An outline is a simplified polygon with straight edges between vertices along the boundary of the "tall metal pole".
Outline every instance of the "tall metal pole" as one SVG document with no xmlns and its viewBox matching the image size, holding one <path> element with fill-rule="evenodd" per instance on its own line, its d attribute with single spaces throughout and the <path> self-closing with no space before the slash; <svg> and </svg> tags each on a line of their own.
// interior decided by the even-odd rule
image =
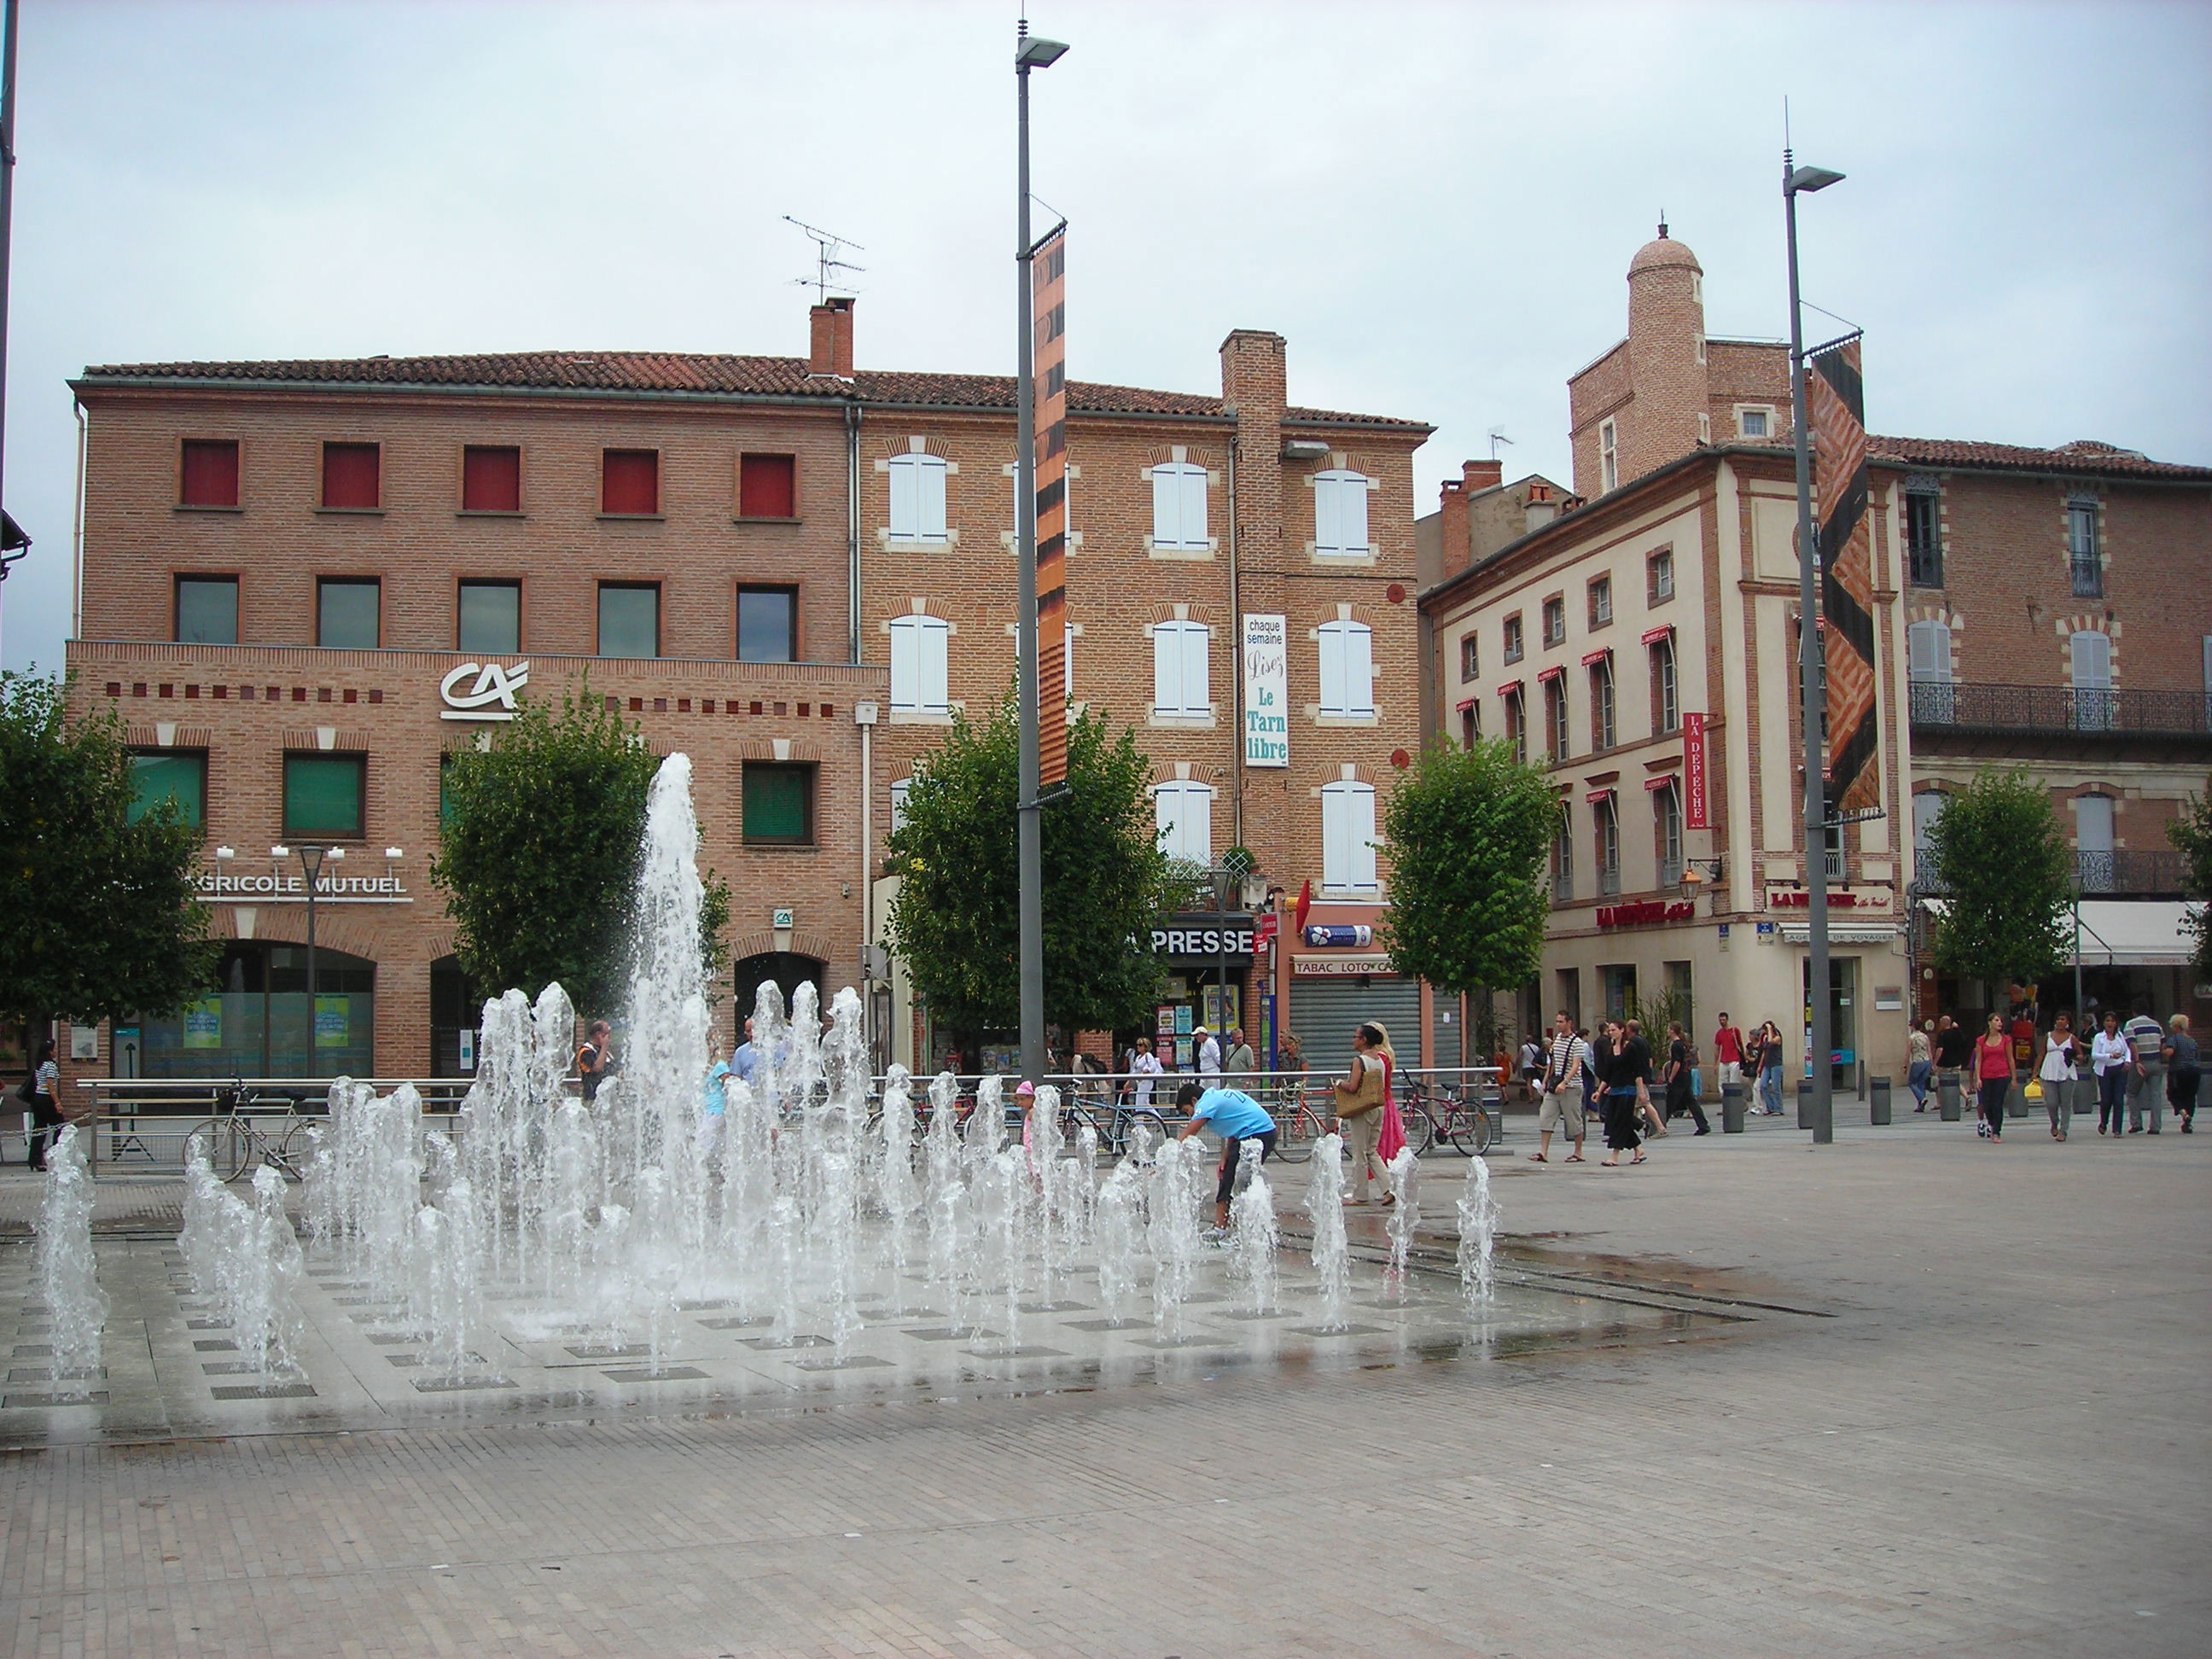
<svg viewBox="0 0 2212 1659">
<path fill-rule="evenodd" d="M 1788 264 L 1790 365 L 1800 572 L 1800 653 L 1804 775 L 1803 810 L 1808 901 L 1808 975 L 1806 989 L 1809 1021 L 1807 1085 L 1813 1091 L 1808 1116 L 1814 1144 L 1832 1142 L 1832 1046 L 1826 855 L 1827 811 L 1822 726 L 1824 702 L 1817 574 L 1820 557 L 1813 517 L 1806 372 L 1802 345 L 1794 171 L 1791 152 L 1785 148 L 1784 173 Z"/>
<path fill-rule="evenodd" d="M 1034 410 L 1034 338 L 1030 171 L 1029 64 L 1018 54 L 1028 31 L 1024 21 L 1018 34 L 1017 462 L 1016 482 L 1019 734 L 1018 792 L 1019 987 L 1021 1068 L 1025 1079 L 1038 1082 L 1045 1073 L 1040 762 Z"/>
<path fill-rule="evenodd" d="M 313 1078 L 318 1056 L 316 981 L 316 902 L 320 866 L 326 852 L 322 848 L 301 848 L 301 856 L 307 878 L 306 963 L 307 991 L 307 1075 Z"/>
<path fill-rule="evenodd" d="M 18 26 L 18 0 L 4 0 L 4 20 L 0 20 L 0 507 L 5 504 L 5 421 L 10 265 L 11 262 L 13 174 L 15 159 L 16 94 L 15 88 Z M 4 582 L 10 557 L 0 553 L 0 584 Z"/>
</svg>

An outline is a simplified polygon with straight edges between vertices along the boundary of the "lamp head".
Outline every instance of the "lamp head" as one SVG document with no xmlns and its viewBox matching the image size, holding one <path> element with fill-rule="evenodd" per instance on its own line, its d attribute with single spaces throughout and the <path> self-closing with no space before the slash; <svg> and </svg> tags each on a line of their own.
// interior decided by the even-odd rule
<svg viewBox="0 0 2212 1659">
<path fill-rule="evenodd" d="M 1790 194 L 1817 192 L 1841 180 L 1846 176 L 1837 172 L 1811 165 L 1797 167 L 1788 175 L 1785 189 Z"/>
<path fill-rule="evenodd" d="M 1068 50 L 1066 44 L 1040 37 L 1024 37 L 1019 43 L 1016 60 L 1017 67 L 1021 70 L 1048 68 L 1058 61 Z"/>
<path fill-rule="evenodd" d="M 312 883 L 319 873 L 326 849 L 319 846 L 302 845 L 296 849 L 308 879 Z"/>
</svg>

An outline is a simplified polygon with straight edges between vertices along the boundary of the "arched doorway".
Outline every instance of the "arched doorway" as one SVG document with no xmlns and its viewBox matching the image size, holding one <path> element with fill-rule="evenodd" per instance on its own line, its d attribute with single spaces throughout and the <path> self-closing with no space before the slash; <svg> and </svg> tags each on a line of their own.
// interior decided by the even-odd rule
<svg viewBox="0 0 2212 1659">
<path fill-rule="evenodd" d="M 760 984 L 773 981 L 781 992 L 787 1010 L 800 983 L 814 983 L 826 1017 L 830 993 L 824 987 L 825 963 L 820 958 L 793 952 L 767 952 L 744 958 L 733 964 L 732 976 L 738 1024 L 750 1015 Z"/>
<path fill-rule="evenodd" d="M 457 956 L 448 956 L 434 961 L 429 967 L 430 1036 L 429 1075 L 439 1079 L 473 1076 L 484 998 L 479 988 L 463 969 Z"/>
</svg>

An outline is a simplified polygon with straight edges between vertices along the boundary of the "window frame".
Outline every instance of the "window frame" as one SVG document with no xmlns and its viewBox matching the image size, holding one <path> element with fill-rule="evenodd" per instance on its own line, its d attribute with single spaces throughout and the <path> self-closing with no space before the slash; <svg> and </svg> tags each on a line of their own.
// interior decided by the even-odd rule
<svg viewBox="0 0 2212 1659">
<path fill-rule="evenodd" d="M 1676 590 L 1672 548 L 1671 544 L 1655 550 L 1646 556 L 1647 606 L 1654 606 L 1672 602 L 1675 597 Z"/>
<path fill-rule="evenodd" d="M 1668 889 L 1679 885 L 1685 868 L 1684 829 L 1680 780 L 1670 777 L 1665 784 L 1647 792 L 1652 804 L 1654 817 L 1654 848 L 1658 886 Z"/>
<path fill-rule="evenodd" d="M 1593 843 L 1597 896 L 1617 897 L 1621 890 L 1618 803 L 1615 796 L 1609 793 L 1602 800 L 1591 802 Z"/>
<path fill-rule="evenodd" d="M 629 446 L 602 446 L 598 517 L 603 520 L 649 521 L 665 519 L 663 509 L 665 501 L 661 465 L 662 453 L 659 448 Z M 627 459 L 641 457 L 651 458 L 653 507 L 645 512 L 610 507 L 613 465 L 618 457 Z"/>
<path fill-rule="evenodd" d="M 376 514 L 385 511 L 380 441 L 355 439 L 331 440 L 322 440 L 319 452 L 319 469 L 317 512 L 325 514 Z M 334 452 L 365 452 L 374 457 L 375 498 L 373 505 L 347 504 L 331 501 L 331 463 Z"/>
<path fill-rule="evenodd" d="M 1376 843 L 1379 837 L 1376 787 L 1361 780 L 1340 778 L 1324 785 L 1320 792 L 1322 803 L 1322 892 L 1333 896 L 1358 898 L 1381 896 Z M 1331 811 L 1332 802 L 1364 802 L 1366 831 L 1347 845 L 1335 845 L 1332 839 L 1332 823 L 1341 813 Z M 1343 861 L 1348 860 L 1352 867 L 1346 871 Z"/>
<path fill-rule="evenodd" d="M 887 462 L 886 542 L 899 547 L 941 547 L 953 544 L 949 513 L 949 460 L 925 450 L 911 450 L 890 457 Z M 898 481 L 902 476 L 908 477 L 915 528 L 902 531 L 899 521 L 901 488 Z M 938 514 L 935 528 L 930 528 L 929 514 L 933 492 Z"/>
<path fill-rule="evenodd" d="M 1156 841 L 1168 855 L 1210 868 L 1212 863 L 1212 809 L 1218 793 L 1212 786 L 1194 779 L 1168 779 L 1153 785 L 1151 791 L 1155 805 Z M 1186 848 L 1192 839 L 1190 823 L 1171 803 L 1183 801 L 1202 803 L 1206 821 L 1203 855 L 1193 858 Z M 1165 840 L 1172 834 L 1173 845 Z"/>
<path fill-rule="evenodd" d="M 793 525 L 803 521 L 798 454 L 794 452 L 746 451 L 737 457 L 733 522 Z M 783 462 L 788 472 L 789 513 L 781 514 L 748 512 L 747 478 L 756 463 Z"/>
<path fill-rule="evenodd" d="M 887 696 L 891 714 L 942 719 L 951 714 L 949 682 L 949 641 L 953 629 L 946 619 L 917 611 L 890 619 L 890 644 L 887 653 L 890 671 L 890 685 Z M 898 698 L 900 640 L 915 641 L 907 649 L 920 653 L 911 675 L 916 681 L 915 701 L 902 704 Z M 944 693 L 942 702 L 927 701 L 929 672 L 933 650 L 938 681 Z M 924 640 L 934 641 L 933 647 L 921 647 L 918 642 Z"/>
<path fill-rule="evenodd" d="M 1566 637 L 1565 610 L 1564 594 L 1554 594 L 1543 600 L 1541 610 L 1543 645 L 1547 649 L 1565 643 Z"/>
<path fill-rule="evenodd" d="M 662 584 L 657 580 L 622 580 L 601 579 L 596 587 L 594 656 L 611 660 L 662 660 L 664 639 L 664 617 Z M 653 596 L 653 650 L 649 655 L 641 656 L 629 653 L 611 653 L 605 650 L 606 629 L 605 599 L 609 592 L 616 591 L 630 592 L 650 592 Z"/>
<path fill-rule="evenodd" d="M 1549 862 L 1549 883 L 1551 896 L 1555 904 L 1571 902 L 1574 897 L 1574 830 L 1571 800 L 1564 798 L 1559 802 L 1558 820 L 1551 846 Z"/>
<path fill-rule="evenodd" d="M 217 573 L 185 572 L 172 574 L 172 643 L 234 646 L 241 643 L 242 583 L 240 575 Z M 231 595 L 231 637 L 227 640 L 188 640 L 184 637 L 183 605 L 184 589 L 187 584 L 211 586 L 228 585 Z"/>
<path fill-rule="evenodd" d="M 1187 618 L 1173 618 L 1152 623 L 1146 629 L 1152 646 L 1153 677 L 1151 716 L 1154 720 L 1212 720 L 1216 714 L 1211 684 L 1211 626 Z M 1172 707 L 1162 698 L 1163 641 L 1171 639 L 1179 642 L 1172 649 L 1174 675 L 1182 696 Z M 1200 659 L 1200 688 L 1204 700 L 1195 706 L 1189 700 L 1193 646 Z"/>
<path fill-rule="evenodd" d="M 2075 598 L 2100 599 L 2105 597 L 2104 555 L 2101 530 L 2102 501 L 2098 496 L 2075 494 L 2067 498 L 2068 557 L 2070 595 Z"/>
<path fill-rule="evenodd" d="M 1609 652 L 1600 660 L 1587 665 L 1586 672 L 1590 693 L 1592 755 L 1603 754 L 1619 746 L 1617 701 L 1612 657 Z"/>
<path fill-rule="evenodd" d="M 1903 525 L 1906 550 L 1907 586 L 1940 591 L 1944 586 L 1941 488 L 1915 488 L 1909 485 L 1903 492 Z"/>
<path fill-rule="evenodd" d="M 1586 586 L 1586 602 L 1588 609 L 1588 629 L 1592 631 L 1610 626 L 1614 619 L 1610 574 L 1601 574 L 1590 579 Z"/>
<path fill-rule="evenodd" d="M 1517 690 L 1504 693 L 1500 698 L 1504 706 L 1505 734 L 1513 744 L 1516 763 L 1525 765 L 1528 762 L 1527 713 L 1523 694 Z"/>
<path fill-rule="evenodd" d="M 456 652 L 495 656 L 520 654 L 523 648 L 524 629 L 524 583 L 520 578 L 492 578 L 456 577 L 453 635 Z M 464 601 L 466 592 L 472 588 L 483 590 L 503 589 L 514 594 L 514 630 L 513 644 L 497 647 L 471 645 L 463 639 Z"/>
<path fill-rule="evenodd" d="M 799 586 L 796 584 L 740 582 L 737 585 L 733 602 L 733 660 L 748 663 L 759 662 L 797 663 L 804 660 L 800 652 Z M 767 658 L 747 656 L 744 652 L 744 611 L 747 595 L 784 597 L 789 602 L 785 656 Z"/>
<path fill-rule="evenodd" d="M 1563 764 L 1571 758 L 1570 703 L 1564 675 L 1556 675 L 1544 681 L 1547 749 L 1547 760 L 1553 765 Z"/>
<path fill-rule="evenodd" d="M 1316 629 L 1319 676 L 1319 696 L 1316 710 L 1317 716 L 1339 720 L 1370 721 L 1378 718 L 1374 693 L 1375 670 L 1372 627 L 1356 619 L 1339 617 L 1320 624 Z M 1361 641 L 1364 669 L 1359 678 L 1364 689 L 1361 698 L 1352 698 L 1352 641 Z M 1328 696 L 1330 682 L 1329 656 L 1334 641 L 1340 658 L 1337 672 L 1341 706 L 1331 706 Z"/>
<path fill-rule="evenodd" d="M 1152 464 L 1149 468 L 1152 493 L 1152 529 L 1147 547 L 1159 551 L 1203 552 L 1213 550 L 1216 544 L 1209 532 L 1212 507 L 1209 469 L 1185 458 Z M 1163 484 L 1170 480 L 1174 486 L 1165 492 L 1172 502 L 1174 537 L 1163 537 Z M 1194 538 L 1188 532 L 1194 489 L 1197 497 L 1198 533 Z"/>
<path fill-rule="evenodd" d="M 1331 467 L 1311 474 L 1315 518 L 1314 557 L 1347 560 L 1374 557 L 1370 495 L 1376 481 L 1351 467 Z M 1344 536 L 1348 506 L 1355 499 L 1358 504 L 1359 537 L 1356 544 Z M 1334 496 L 1338 503 L 1333 514 L 1324 514 L 1324 500 Z M 1324 541 L 1324 527 L 1334 527 L 1339 539 Z"/>
<path fill-rule="evenodd" d="M 367 839 L 368 805 L 368 757 L 365 752 L 287 750 L 282 755 L 280 816 L 284 836 L 314 841 L 362 841 Z M 294 817 L 293 772 L 295 762 L 322 766 L 350 765 L 356 776 L 356 815 L 351 830 L 307 825 Z"/>
<path fill-rule="evenodd" d="M 813 762 L 745 759 L 740 763 L 740 798 L 739 826 L 741 844 L 749 847 L 812 847 L 817 844 L 817 819 L 818 764 Z M 800 784 L 803 829 L 798 836 L 755 834 L 750 823 L 750 786 L 757 776 L 764 781 L 772 778 L 796 780 Z"/>
<path fill-rule="evenodd" d="M 1618 430 L 1615 420 L 1609 417 L 1601 422 L 1598 433 L 1600 494 L 1610 493 L 1619 486 Z"/>
<path fill-rule="evenodd" d="M 381 578 L 336 575 L 319 575 L 316 580 L 315 640 L 318 649 L 361 650 L 382 648 Z M 370 646 L 332 645 L 326 638 L 325 596 L 332 590 L 368 588 L 375 596 L 376 640 Z"/>
<path fill-rule="evenodd" d="M 1462 746 L 1463 750 L 1470 750 L 1481 740 L 1481 735 L 1479 699 L 1469 699 L 1464 708 L 1460 710 L 1462 731 Z"/>
<path fill-rule="evenodd" d="M 1480 678 L 1480 655 L 1479 634 L 1471 629 L 1461 636 L 1459 677 L 1462 684 L 1475 681 Z"/>
<path fill-rule="evenodd" d="M 184 823 L 193 830 L 205 830 L 209 770 L 209 753 L 205 748 L 161 748 L 133 747 L 128 752 L 132 793 L 126 806 L 126 823 L 134 823 L 146 817 L 158 804 L 158 800 L 148 800 L 142 797 L 137 781 L 140 762 L 190 763 L 197 779 L 197 798 L 190 811 L 181 814 Z M 157 799 L 178 799 L 173 791 Z"/>
<path fill-rule="evenodd" d="M 243 511 L 243 441 L 238 437 L 183 436 L 179 441 L 175 507 L 178 511 L 214 513 L 240 513 Z M 190 500 L 188 489 L 193 470 L 190 460 L 194 449 L 210 450 L 225 448 L 229 451 L 230 499 L 227 501 Z"/>
<path fill-rule="evenodd" d="M 1777 407 L 1773 405 L 1737 404 L 1735 410 L 1738 439 L 1746 441 L 1771 441 L 1777 434 Z M 1748 420 L 1754 416 L 1761 422 L 1765 429 L 1755 434 L 1748 429 Z"/>
<path fill-rule="evenodd" d="M 1501 657 L 1503 665 L 1509 666 L 1522 661 L 1525 655 L 1525 636 L 1522 612 L 1516 611 L 1503 619 Z"/>
<path fill-rule="evenodd" d="M 1652 727 L 1653 736 L 1668 736 L 1678 732 L 1681 728 L 1679 668 L 1672 631 L 1646 647 L 1650 665 Z"/>
</svg>

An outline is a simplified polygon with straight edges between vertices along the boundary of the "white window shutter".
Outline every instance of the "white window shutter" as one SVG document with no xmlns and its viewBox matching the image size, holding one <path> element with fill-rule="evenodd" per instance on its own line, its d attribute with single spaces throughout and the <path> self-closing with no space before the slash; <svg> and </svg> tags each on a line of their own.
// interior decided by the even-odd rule
<svg viewBox="0 0 2212 1659">
<path fill-rule="evenodd" d="M 1071 623 L 1065 623 L 1064 629 L 1063 661 L 1064 675 L 1064 695 L 1071 702 L 1074 698 L 1073 653 L 1074 626 Z"/>
<path fill-rule="evenodd" d="M 1376 834 L 1376 791 L 1364 783 L 1346 786 L 1347 816 L 1352 840 L 1352 884 L 1362 892 L 1376 890 L 1379 887 L 1374 843 Z"/>
<path fill-rule="evenodd" d="M 2113 800 L 2108 796 L 2092 795 L 2078 798 L 2075 803 L 2077 825 L 2076 848 L 2084 853 L 2111 854 L 2115 848 L 2115 830 Z"/>
<path fill-rule="evenodd" d="M 890 533 L 895 538 L 911 539 L 919 536 L 921 520 L 918 456 L 902 455 L 893 458 L 889 464 Z"/>
<path fill-rule="evenodd" d="M 1183 712 L 1200 716 L 1211 712 L 1209 649 L 1211 631 L 1202 624 L 1188 623 L 1182 630 L 1182 670 L 1181 678 Z"/>
<path fill-rule="evenodd" d="M 1204 550 L 1208 541 L 1207 509 L 1208 477 L 1204 467 L 1188 464 L 1182 471 L 1180 527 L 1186 548 Z"/>
<path fill-rule="evenodd" d="M 903 827 L 911 786 L 911 779 L 899 779 L 890 784 L 890 832 L 895 835 Z"/>
<path fill-rule="evenodd" d="M 1324 623 L 1318 630 L 1319 645 L 1320 710 L 1324 714 L 1340 714 L 1347 713 L 1345 623 Z"/>
<path fill-rule="evenodd" d="M 921 707 L 930 712 L 939 713 L 949 711 L 949 624 L 939 617 L 919 617 L 921 647 L 918 690 Z"/>
<path fill-rule="evenodd" d="M 1180 514 L 1182 501 L 1180 469 L 1172 464 L 1162 464 L 1152 467 L 1152 488 L 1154 520 L 1153 539 L 1156 545 L 1164 548 L 1179 548 L 1182 544 Z"/>
<path fill-rule="evenodd" d="M 922 540 L 939 542 L 947 540 L 946 464 L 939 457 L 925 455 L 917 457 L 920 485 L 919 532 Z"/>
<path fill-rule="evenodd" d="M 920 708 L 920 641 L 917 636 L 919 618 L 909 617 L 894 619 L 890 625 L 890 706 L 896 711 L 912 711 Z"/>
<path fill-rule="evenodd" d="M 1352 884 L 1352 866 L 1350 859 L 1352 828 L 1347 796 L 1342 783 L 1326 786 L 1322 791 L 1322 858 L 1324 889 L 1339 891 Z"/>
<path fill-rule="evenodd" d="M 1364 623 L 1352 623 L 1345 624 L 1344 653 L 1346 713 L 1358 717 L 1374 714 L 1372 684 L 1372 649 L 1371 629 Z"/>
<path fill-rule="evenodd" d="M 1170 623 L 1156 624 L 1153 630 L 1154 678 L 1154 712 L 1165 715 L 1182 712 L 1181 680 L 1182 657 L 1178 624 Z"/>
<path fill-rule="evenodd" d="M 1324 472 L 1316 477 L 1314 484 L 1316 532 L 1316 544 L 1317 552 L 1328 553 L 1341 550 L 1341 486 L 1337 476 Z"/>
<path fill-rule="evenodd" d="M 2073 686 L 2083 690 L 2107 690 L 2112 684 L 2111 647 L 2109 637 L 2099 630 L 2085 629 L 2071 634 L 2071 672 Z"/>
<path fill-rule="evenodd" d="M 1210 866 L 1212 860 L 1211 808 L 1213 791 L 1206 786 L 1191 784 L 1185 788 L 1185 816 L 1186 855 L 1194 863 Z"/>
<path fill-rule="evenodd" d="M 1347 475 L 1340 486 L 1340 548 L 1348 553 L 1363 553 L 1368 550 L 1368 496 L 1367 480 L 1359 474 Z"/>
</svg>

